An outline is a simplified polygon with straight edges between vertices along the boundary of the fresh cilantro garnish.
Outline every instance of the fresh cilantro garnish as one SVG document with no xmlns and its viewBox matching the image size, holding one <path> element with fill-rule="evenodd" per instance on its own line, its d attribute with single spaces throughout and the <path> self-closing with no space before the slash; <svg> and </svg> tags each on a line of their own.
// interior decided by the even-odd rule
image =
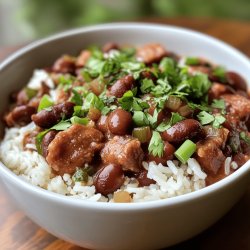
<svg viewBox="0 0 250 250">
<path fill-rule="evenodd" d="M 102 100 L 93 93 L 91 91 L 90 94 L 89 92 L 85 98 L 82 108 L 84 110 L 88 110 L 91 108 L 89 107 L 94 107 L 101 111 L 104 107 L 105 106 Z"/>
<path fill-rule="evenodd" d="M 221 127 L 221 123 L 222 125 L 226 120 L 224 116 L 220 115 L 215 115 L 214 118 L 214 122 L 213 120 L 212 126 L 216 128 L 220 128 Z"/>
<path fill-rule="evenodd" d="M 208 105 L 207 107 L 207 104 L 203 103 L 204 104 L 197 104 L 192 102 L 188 102 L 188 105 L 190 108 L 195 110 L 196 109 L 204 111 L 209 111 L 207 112 L 211 111 L 211 109 Z"/>
<path fill-rule="evenodd" d="M 119 104 L 121 105 L 122 109 L 129 111 L 140 111 L 149 107 L 149 104 L 145 101 L 141 100 L 140 98 L 134 97 L 136 94 L 136 89 L 132 89 L 134 90 L 130 90 L 124 93 L 122 97 L 118 99 Z"/>
<path fill-rule="evenodd" d="M 88 174 L 86 170 L 86 169 L 81 168 L 77 168 L 73 176 L 72 177 L 73 181 L 76 182 L 87 182 L 88 180 Z"/>
<path fill-rule="evenodd" d="M 195 57 L 187 57 L 185 60 L 185 64 L 188 65 L 198 65 L 200 61 L 199 58 Z"/>
<path fill-rule="evenodd" d="M 202 125 L 210 124 L 210 123 L 214 121 L 214 116 L 205 111 L 201 111 L 197 116 L 197 117 Z"/>
<path fill-rule="evenodd" d="M 134 122 L 136 126 L 140 127 L 148 125 L 149 123 L 148 119 L 144 112 L 140 111 L 135 111 L 133 115 L 133 122 Z"/>
<path fill-rule="evenodd" d="M 246 142 L 246 143 L 250 145 L 250 137 L 245 133 L 247 132 L 240 132 L 240 138 Z"/>
<path fill-rule="evenodd" d="M 160 132 L 154 131 L 153 132 L 149 145 L 148 149 L 150 154 L 151 153 L 153 156 L 157 156 L 162 157 L 163 155 L 164 148 L 164 144 L 162 139 L 159 133 Z"/>
<path fill-rule="evenodd" d="M 27 87 L 25 88 L 24 89 L 24 90 L 29 100 L 33 98 L 35 95 L 36 97 L 36 95 L 38 91 L 36 89 L 32 89 L 32 88 Z"/>
<path fill-rule="evenodd" d="M 226 72 L 225 68 L 219 66 L 215 68 L 214 67 L 212 74 L 217 77 L 218 77 L 221 82 L 225 82 L 226 80 Z"/>
<path fill-rule="evenodd" d="M 222 99 L 214 99 L 211 105 L 213 108 L 217 108 L 220 109 L 225 110 L 226 104 L 225 106 L 225 101 Z"/>
<path fill-rule="evenodd" d="M 145 68 L 145 64 L 140 62 L 122 62 L 121 64 L 121 68 L 125 71 L 129 73 L 134 72 L 132 71 L 137 71 L 142 69 Z"/>
<path fill-rule="evenodd" d="M 208 91 L 211 86 L 211 82 L 209 80 L 207 75 L 205 74 L 200 73 L 195 75 L 194 75 L 185 80 L 186 88 L 187 86 L 186 91 L 191 97 L 196 98 L 200 98 L 204 96 Z"/>
<path fill-rule="evenodd" d="M 169 93 L 172 88 L 168 81 L 168 78 L 166 77 L 163 79 L 158 79 L 157 81 L 157 85 L 151 89 L 151 93 L 156 97 L 162 97 L 164 95 Z"/>
<path fill-rule="evenodd" d="M 54 126 L 50 128 L 50 130 L 54 130 L 61 131 L 68 129 L 71 125 L 72 124 L 68 121 L 61 121 L 55 125 Z"/>
<path fill-rule="evenodd" d="M 81 118 L 77 116 L 72 116 L 70 120 L 72 124 L 76 124 L 87 125 L 89 123 L 89 119 L 87 117 L 83 118 Z"/>
<path fill-rule="evenodd" d="M 39 112 L 44 109 L 51 107 L 54 103 L 51 99 L 50 96 L 49 97 L 46 93 L 41 99 L 39 103 L 38 109 L 38 113 Z"/>
<path fill-rule="evenodd" d="M 158 132 L 162 132 L 165 131 L 178 122 L 183 120 L 185 118 L 183 117 L 178 113 L 172 112 L 171 115 L 171 117 L 169 121 L 165 121 L 160 124 L 156 129 Z"/>
<path fill-rule="evenodd" d="M 197 116 L 197 117 L 202 125 L 204 125 L 211 124 L 212 122 L 212 126 L 216 128 L 220 128 L 222 123 L 223 124 L 226 120 L 225 117 L 219 114 L 215 115 L 209 114 L 208 112 L 204 111 L 200 112 Z"/>
<path fill-rule="evenodd" d="M 155 85 L 151 79 L 144 78 L 146 79 L 143 79 L 140 89 L 143 94 L 148 93 L 150 93 L 153 87 L 154 89 Z"/>
<path fill-rule="evenodd" d="M 121 105 L 122 109 L 129 111 L 130 111 L 133 104 L 133 97 L 134 95 L 132 91 L 130 90 L 126 92 L 125 92 L 122 97 L 118 99 L 119 104 Z"/>
<path fill-rule="evenodd" d="M 60 75 L 60 76 L 58 80 L 59 85 L 64 86 L 68 85 L 72 85 L 72 84 L 75 79 L 75 77 L 71 75 L 67 75 L 69 74 L 65 75 Z"/>
<path fill-rule="evenodd" d="M 43 131 L 37 134 L 36 139 L 36 145 L 37 151 L 40 155 L 42 152 L 42 141 L 44 136 L 51 130 L 55 130 L 59 131 L 68 129 L 71 125 L 71 123 L 67 121 L 60 121 L 60 122 L 49 129 Z"/>
<path fill-rule="evenodd" d="M 80 93 L 77 93 L 79 92 L 75 90 L 77 89 L 72 89 L 73 96 L 70 98 L 70 101 L 74 103 L 79 106 L 81 106 L 83 103 L 82 97 Z"/>
<path fill-rule="evenodd" d="M 82 106 L 74 106 L 74 111 L 73 116 L 76 116 L 81 117 L 85 116 L 86 112 L 82 109 Z"/>
</svg>

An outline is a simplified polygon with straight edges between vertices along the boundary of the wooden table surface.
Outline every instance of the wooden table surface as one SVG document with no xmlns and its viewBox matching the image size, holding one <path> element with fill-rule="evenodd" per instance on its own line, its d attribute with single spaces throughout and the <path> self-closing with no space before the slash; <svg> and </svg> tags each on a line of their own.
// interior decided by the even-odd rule
<svg viewBox="0 0 250 250">
<path fill-rule="evenodd" d="M 78 247 L 57 238 L 48 233 L 35 224 L 20 211 L 12 202 L 10 198 L 6 196 L 4 186 L 0 182 L 0 250 L 8 250 L 17 249 L 24 250 L 38 250 L 42 249 L 51 250 L 63 249 L 68 250 L 78 250 L 83 248 Z M 219 221 L 213 226 L 198 236 L 190 240 L 170 248 L 171 250 L 184 249 L 191 249 L 214 250 L 219 249 L 236 250 L 234 249 L 246 250 L 250 250 L 250 185 L 245 194 L 237 204 Z M 225 20 L 195 19 L 179 18 L 177 19 L 149 19 L 141 21 L 169 24 L 191 28 L 214 36 L 234 46 L 250 57 L 250 22 L 245 22 L 231 21 Z M 0 50 L 0 61 L 8 54 L 14 50 L 14 48 L 5 48 Z"/>
</svg>

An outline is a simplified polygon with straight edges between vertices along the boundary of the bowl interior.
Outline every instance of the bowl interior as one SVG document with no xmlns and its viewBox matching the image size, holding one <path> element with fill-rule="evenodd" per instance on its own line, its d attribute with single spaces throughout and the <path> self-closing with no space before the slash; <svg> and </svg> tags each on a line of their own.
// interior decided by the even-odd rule
<svg viewBox="0 0 250 250">
<path fill-rule="evenodd" d="M 169 50 L 181 55 L 194 56 L 200 56 L 208 59 L 217 64 L 223 65 L 230 70 L 233 70 L 241 74 L 247 81 L 250 87 L 250 64 L 248 59 L 235 49 L 215 39 L 199 33 L 192 31 L 175 27 L 157 25 L 139 24 L 130 24 L 112 24 L 102 25 L 78 29 L 66 32 L 60 34 L 34 43 L 22 49 L 7 59 L 0 65 L 1 99 L 1 103 L 0 112 L 3 113 L 8 105 L 8 97 L 11 92 L 19 89 L 26 84 L 28 80 L 31 76 L 34 69 L 49 66 L 62 54 L 71 54 L 75 55 L 87 46 L 95 44 L 100 45 L 110 41 L 122 44 L 128 44 L 135 45 L 153 42 L 161 43 Z M 242 169 L 241 174 L 245 174 Z"/>
</svg>

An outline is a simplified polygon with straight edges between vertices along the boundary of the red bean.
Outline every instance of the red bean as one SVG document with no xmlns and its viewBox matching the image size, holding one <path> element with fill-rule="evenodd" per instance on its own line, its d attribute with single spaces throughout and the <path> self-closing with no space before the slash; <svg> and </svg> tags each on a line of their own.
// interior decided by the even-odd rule
<svg viewBox="0 0 250 250">
<path fill-rule="evenodd" d="M 132 75 L 126 75 L 115 82 L 110 89 L 110 94 L 117 97 L 118 98 L 122 97 L 125 92 L 132 89 L 133 86 L 135 81 Z"/>
<path fill-rule="evenodd" d="M 42 148 L 42 153 L 45 158 L 46 158 L 46 157 L 48 153 L 48 147 L 49 145 L 55 137 L 58 132 L 56 130 L 52 130 L 48 132 L 43 138 L 41 146 Z"/>
<path fill-rule="evenodd" d="M 244 79 L 238 74 L 234 72 L 229 71 L 229 72 L 226 73 L 226 77 L 227 83 L 233 87 L 234 89 L 239 90 L 247 91 L 247 85 L 245 79 Z"/>
<path fill-rule="evenodd" d="M 145 170 L 142 170 L 139 174 L 137 178 L 137 180 L 139 183 L 139 187 L 149 186 L 151 184 L 155 184 L 156 182 L 154 180 L 147 177 L 148 171 L 144 169 Z"/>
<path fill-rule="evenodd" d="M 63 103 L 52 106 L 51 110 L 42 110 L 36 114 L 32 116 L 32 120 L 36 123 L 35 124 L 43 128 L 49 128 L 56 124 L 57 123 L 63 118 L 70 118 L 74 111 L 74 103 L 68 102 L 64 102 L 66 103 Z"/>
<path fill-rule="evenodd" d="M 122 169 L 121 166 L 117 165 L 110 164 L 102 168 L 95 174 L 94 179 L 94 185 L 96 189 L 96 192 L 105 195 L 107 195 L 114 192 L 121 187 L 124 182 L 124 174 Z"/>
<path fill-rule="evenodd" d="M 154 161 L 157 163 L 155 164 L 160 164 L 160 163 L 164 165 L 166 165 L 166 163 L 168 160 L 172 160 L 174 156 L 175 148 L 173 145 L 166 141 L 164 141 L 164 150 L 163 155 L 162 157 L 156 156 L 154 156 L 151 154 L 148 155 L 148 161 Z"/>
<path fill-rule="evenodd" d="M 123 135 L 127 134 L 132 124 L 132 117 L 130 113 L 124 110 L 120 109 L 117 109 L 110 113 L 110 114 L 108 118 L 108 127 L 111 133 L 117 135 Z"/>
<path fill-rule="evenodd" d="M 162 133 L 162 138 L 167 141 L 169 142 L 176 143 L 180 143 L 187 139 L 191 139 L 199 135 L 203 132 L 201 124 L 197 121 L 193 119 L 187 119 L 177 123 L 167 130 Z"/>
<path fill-rule="evenodd" d="M 33 107 L 25 105 L 15 107 L 7 116 L 6 114 L 5 118 L 4 118 L 8 126 L 20 125 L 21 126 L 28 124 L 30 121 L 31 123 L 31 117 L 36 111 L 37 110 Z"/>
</svg>

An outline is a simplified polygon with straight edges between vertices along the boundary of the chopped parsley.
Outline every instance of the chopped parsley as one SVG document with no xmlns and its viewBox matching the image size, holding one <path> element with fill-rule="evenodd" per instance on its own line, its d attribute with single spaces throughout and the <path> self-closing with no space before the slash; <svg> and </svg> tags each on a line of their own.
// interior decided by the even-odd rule
<svg viewBox="0 0 250 250">
<path fill-rule="evenodd" d="M 165 131 L 178 122 L 183 120 L 185 118 L 183 117 L 178 113 L 172 112 L 171 115 L 171 117 L 169 121 L 165 121 L 160 124 L 156 129 L 157 131 L 161 132 Z"/>
<path fill-rule="evenodd" d="M 160 132 L 154 131 L 153 130 L 153 134 L 150 141 L 148 149 L 150 154 L 151 153 L 154 156 L 162 157 L 163 156 L 164 148 L 164 144 L 162 139 L 159 133 Z"/>
<path fill-rule="evenodd" d="M 247 132 L 240 132 L 240 138 L 246 142 L 246 143 L 250 145 L 250 137 L 245 133 Z"/>
<path fill-rule="evenodd" d="M 212 126 L 216 128 L 220 128 L 222 124 L 226 121 L 225 117 L 219 114 L 213 115 L 205 111 L 201 111 L 197 116 L 197 117 L 202 125 L 212 124 Z"/>
</svg>

